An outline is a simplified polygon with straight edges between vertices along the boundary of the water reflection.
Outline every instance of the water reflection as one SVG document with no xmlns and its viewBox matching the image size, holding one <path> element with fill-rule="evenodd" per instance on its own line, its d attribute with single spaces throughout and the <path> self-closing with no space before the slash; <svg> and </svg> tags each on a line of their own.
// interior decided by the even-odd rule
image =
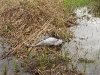
<svg viewBox="0 0 100 75">
<path fill-rule="evenodd" d="M 91 13 L 90 15 L 88 8 L 86 7 L 82 7 L 84 8 L 80 8 L 76 10 L 75 11 L 75 12 L 77 16 L 77 17 L 81 18 L 77 20 L 77 21 L 79 25 L 77 26 L 71 27 L 70 30 L 74 32 L 74 36 L 75 36 L 68 45 L 68 43 L 65 44 L 66 47 L 68 47 L 64 50 L 62 51 L 66 51 L 69 50 L 70 55 L 68 56 L 71 56 L 75 58 L 77 60 L 80 58 L 86 58 L 96 60 L 96 61 L 98 64 L 99 65 L 100 59 L 98 57 L 100 56 L 99 51 L 100 53 L 100 18 L 96 17 L 94 17 Z M 87 66 L 86 71 L 87 75 L 94 75 L 95 73 L 97 74 L 95 75 L 100 74 L 100 72 L 97 70 L 100 69 L 100 66 L 97 66 L 96 70 L 95 67 L 95 65 L 91 63 L 90 62 Z M 78 63 L 77 68 L 77 70 L 85 71 L 84 70 L 83 64 L 85 63 L 80 63 L 76 62 Z"/>
<path fill-rule="evenodd" d="M 21 62 L 20 62 L 14 57 L 7 57 L 9 58 L 1 59 L 0 60 L 0 75 L 4 75 L 5 70 L 4 69 L 6 69 L 7 73 L 7 75 L 26 75 L 30 75 L 30 74 L 23 71 L 21 66 Z M 7 41 L 1 38 L 0 39 L 0 57 L 3 53 L 4 52 L 9 50 L 9 47 L 7 43 L 5 42 Z M 16 62 L 18 66 L 19 71 L 18 74 L 16 74 L 15 65 L 14 67 L 14 62 Z M 5 67 L 6 67 L 7 68 L 5 68 Z"/>
</svg>

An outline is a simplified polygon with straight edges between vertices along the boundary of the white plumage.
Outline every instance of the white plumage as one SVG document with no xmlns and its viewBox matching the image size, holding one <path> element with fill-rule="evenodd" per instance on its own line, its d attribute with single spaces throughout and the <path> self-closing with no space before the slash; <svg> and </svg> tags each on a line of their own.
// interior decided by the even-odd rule
<svg viewBox="0 0 100 75">
<path fill-rule="evenodd" d="M 31 47 L 40 46 L 52 46 L 52 45 L 56 46 L 61 45 L 64 41 L 61 39 L 60 39 L 53 37 L 45 36 L 41 38 L 38 44 L 34 45 L 31 45 L 27 44 L 27 47 Z"/>
</svg>

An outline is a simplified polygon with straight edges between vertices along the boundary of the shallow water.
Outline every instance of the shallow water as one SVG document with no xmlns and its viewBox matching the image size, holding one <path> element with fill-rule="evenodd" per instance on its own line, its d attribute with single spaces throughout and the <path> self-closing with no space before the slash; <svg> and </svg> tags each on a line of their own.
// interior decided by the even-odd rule
<svg viewBox="0 0 100 75">
<path fill-rule="evenodd" d="M 7 69 L 6 67 L 7 73 L 7 75 L 30 75 L 29 73 L 24 72 L 22 68 L 21 67 L 21 62 L 20 62 L 14 57 L 8 57 L 4 59 L 2 59 L 4 60 L 0 59 L 0 75 L 4 75 L 4 68 L 6 65 Z M 2 55 L 4 51 L 8 51 L 9 50 L 9 46 L 8 45 L 4 39 L 0 38 L 0 57 Z M 14 71 L 16 71 L 14 66 L 14 62 L 16 62 L 18 66 L 19 72 L 16 74 L 16 72 Z"/>
<path fill-rule="evenodd" d="M 75 10 L 76 16 L 80 18 L 78 20 L 77 18 L 78 26 L 71 27 L 70 30 L 73 31 L 74 35 L 74 39 L 73 37 L 72 40 L 70 42 L 65 44 L 65 48 L 66 47 L 63 51 L 63 53 L 67 51 L 69 51 L 69 55 L 71 58 L 72 56 L 75 64 L 76 62 L 77 68 L 75 68 L 79 71 L 86 72 L 86 75 L 99 75 L 100 73 L 99 69 L 100 71 L 100 18 L 98 17 L 94 17 L 93 13 L 89 13 L 89 9 L 86 7 L 81 7 L 83 8 L 79 8 Z M 93 63 L 89 63 L 85 64 L 86 68 L 85 70 L 84 65 L 84 63 L 82 63 L 78 62 L 79 57 L 80 58 L 86 58 L 90 60 L 95 60 L 95 62 Z"/>
</svg>

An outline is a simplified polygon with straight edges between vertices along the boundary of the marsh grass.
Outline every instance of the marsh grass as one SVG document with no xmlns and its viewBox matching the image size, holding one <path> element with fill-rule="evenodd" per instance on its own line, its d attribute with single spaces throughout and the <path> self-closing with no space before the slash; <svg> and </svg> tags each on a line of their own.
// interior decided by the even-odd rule
<svg viewBox="0 0 100 75">
<path fill-rule="evenodd" d="M 68 52 L 65 52 L 65 57 L 66 65 L 67 69 L 68 67 L 69 63 L 68 65 L 69 61 Z"/>
<path fill-rule="evenodd" d="M 4 66 L 3 75 L 7 75 L 7 65 L 5 64 Z"/>
<path fill-rule="evenodd" d="M 2 30 L 3 32 L 7 32 L 7 26 L 3 26 Z"/>
<path fill-rule="evenodd" d="M 75 9 L 79 7 L 82 7 L 87 6 L 92 7 L 93 10 L 95 6 L 99 4 L 100 3 L 96 1 L 86 0 L 69 0 L 71 1 L 67 0 L 63 0 L 63 1 L 65 5 L 67 10 L 72 11 Z"/>
<path fill-rule="evenodd" d="M 98 58 L 99 58 L 100 53 L 100 49 L 96 54 L 97 54 Z"/>
<path fill-rule="evenodd" d="M 18 71 L 19 73 L 19 68 L 17 62 L 15 61 L 14 60 L 13 65 L 15 69 L 16 74 Z"/>
<path fill-rule="evenodd" d="M 85 72 L 87 67 L 87 63 L 85 62 L 83 62 L 83 64 L 84 72 Z"/>
<path fill-rule="evenodd" d="M 27 48 L 26 52 L 26 56 L 29 56 L 30 54 L 30 52 Z"/>
<path fill-rule="evenodd" d="M 4 46 L 5 44 L 5 43 L 2 39 L 1 45 Z"/>
<path fill-rule="evenodd" d="M 48 56 L 45 51 L 42 55 L 42 58 L 40 60 L 40 66 L 42 67 L 48 63 L 49 61 Z"/>
<path fill-rule="evenodd" d="M 11 51 L 12 52 L 8 55 L 16 55 L 18 59 L 24 60 L 24 64 L 23 62 L 22 64 L 28 71 L 29 72 L 33 74 L 37 71 L 36 70 L 39 72 L 42 72 L 42 75 L 43 75 L 45 70 L 46 75 L 48 75 L 52 74 L 56 75 L 59 71 L 61 69 L 62 72 L 66 72 L 69 74 L 78 74 L 78 72 L 69 70 L 65 71 L 66 68 L 60 68 L 61 67 L 68 67 L 68 58 L 66 54 L 66 57 L 63 59 L 60 55 L 61 47 L 57 47 L 48 49 L 47 48 L 39 47 L 29 48 L 27 51 L 26 45 L 27 43 L 32 44 L 36 44 L 41 36 L 48 35 L 48 36 L 53 32 L 55 32 L 59 37 L 61 39 L 65 38 L 69 43 L 70 34 L 66 34 L 71 31 L 69 31 L 68 27 L 75 25 L 75 18 L 68 14 L 67 16 L 68 11 L 66 11 L 65 7 L 62 1 L 63 0 L 23 0 L 9 0 L 8 3 L 8 4 L 4 9 L 0 15 L 0 27 L 1 31 L 3 29 L 1 36 L 5 37 L 9 40 L 8 42 L 11 47 L 9 51 Z M 17 72 L 20 70 L 16 61 L 14 61 L 13 64 L 14 67 L 16 72 Z M 34 56 L 33 54 L 30 58 L 27 58 L 30 54 L 29 50 L 30 51 L 33 52 Z M 53 59 L 48 55 L 52 54 L 54 55 Z M 66 64 L 65 62 L 66 60 Z"/>
<path fill-rule="evenodd" d="M 95 8 L 95 7 L 99 7 L 100 3 L 99 1 L 91 0 L 93 1 L 89 0 L 63 0 L 63 1 L 65 5 L 67 10 L 69 10 L 69 12 L 74 12 L 72 11 L 78 8 L 86 6 L 87 8 L 88 6 L 89 10 L 90 8 L 93 13 L 95 10 L 95 13 L 96 11 L 95 16 L 100 16 L 100 13 L 98 11 L 99 8 Z"/>
<path fill-rule="evenodd" d="M 68 43 L 70 42 L 71 35 L 68 33 L 63 35 L 65 36 L 65 38 Z"/>
<path fill-rule="evenodd" d="M 77 8 L 80 7 L 87 5 L 90 3 L 90 0 L 63 0 L 63 1 L 65 5 L 67 10 L 72 11 Z"/>
</svg>

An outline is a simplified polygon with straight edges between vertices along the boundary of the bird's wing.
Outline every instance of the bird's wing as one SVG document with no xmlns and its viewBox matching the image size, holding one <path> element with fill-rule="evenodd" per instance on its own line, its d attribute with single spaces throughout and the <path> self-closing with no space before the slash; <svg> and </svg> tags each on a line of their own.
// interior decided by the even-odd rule
<svg viewBox="0 0 100 75">
<path fill-rule="evenodd" d="M 43 41 L 45 42 L 49 45 L 56 45 L 54 46 L 59 45 L 63 43 L 63 40 L 62 39 L 58 39 L 53 37 L 50 37 L 45 40 Z"/>
<path fill-rule="evenodd" d="M 56 43 L 58 39 L 51 37 L 48 38 L 43 41 L 44 44 L 51 45 L 55 45 L 55 43 Z"/>
<path fill-rule="evenodd" d="M 42 36 L 44 37 L 40 38 L 39 42 L 44 40 L 50 37 L 48 36 Z"/>
</svg>

